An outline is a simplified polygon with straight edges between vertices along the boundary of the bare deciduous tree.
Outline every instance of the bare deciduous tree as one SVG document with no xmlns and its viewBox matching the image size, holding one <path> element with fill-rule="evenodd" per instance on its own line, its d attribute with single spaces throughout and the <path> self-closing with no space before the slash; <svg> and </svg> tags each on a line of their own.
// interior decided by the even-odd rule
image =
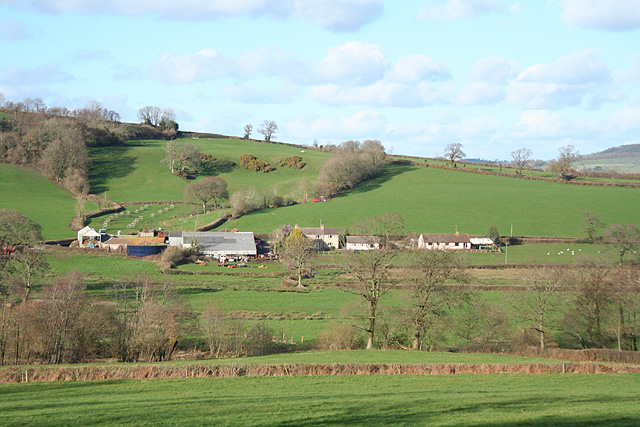
<svg viewBox="0 0 640 427">
<path fill-rule="evenodd" d="M 526 148 L 522 148 L 515 151 L 511 152 L 511 155 L 516 168 L 515 174 L 522 175 L 522 170 L 530 167 L 531 161 L 532 151 Z"/>
<path fill-rule="evenodd" d="M 437 318 L 445 315 L 449 305 L 454 296 L 444 285 L 447 280 L 454 279 L 462 280 L 466 279 L 464 272 L 464 261 L 458 254 L 450 252 L 434 250 L 427 250 L 414 253 L 412 262 L 411 285 L 409 292 L 412 307 L 413 339 L 413 350 L 420 350 L 422 345 L 422 339 L 425 332 Z"/>
<path fill-rule="evenodd" d="M 555 174 L 557 178 L 566 181 L 573 178 L 573 170 L 572 163 L 580 159 L 580 155 L 573 145 L 567 145 L 560 148 L 558 156 L 546 169 Z"/>
<path fill-rule="evenodd" d="M 253 125 L 249 124 L 246 124 L 244 127 L 244 133 L 243 138 L 245 139 L 249 139 L 253 130 Z"/>
<path fill-rule="evenodd" d="M 275 133 L 278 128 L 278 127 L 275 121 L 273 121 L 265 120 L 262 124 L 258 130 L 258 133 L 262 134 L 264 137 L 264 141 L 266 142 L 270 142 Z"/>
<path fill-rule="evenodd" d="M 551 323 L 551 317 L 561 300 L 559 292 L 559 288 L 561 281 L 561 277 L 559 271 L 552 269 L 535 269 L 529 271 L 529 274 L 524 279 L 525 290 L 518 292 L 512 292 L 510 300 L 513 307 L 513 314 L 516 319 L 526 324 L 538 334 L 538 340 L 540 349 L 544 350 Z"/>
<path fill-rule="evenodd" d="M 308 264 L 315 251 L 315 247 L 309 238 L 304 235 L 300 229 L 297 226 L 285 239 L 281 256 L 286 260 L 293 264 L 293 268 L 295 269 L 298 283 L 298 288 L 303 288 L 302 281 L 302 276 L 306 273 Z"/>
<path fill-rule="evenodd" d="M 444 152 L 444 156 L 450 161 L 452 166 L 454 165 L 456 160 L 460 160 L 466 156 L 462 149 L 462 143 L 451 143 L 446 146 Z"/>
<path fill-rule="evenodd" d="M 219 200 L 228 198 L 227 183 L 222 177 L 216 176 L 210 176 L 197 181 L 195 181 L 187 185 L 184 190 L 184 196 L 186 200 L 196 200 L 202 203 L 203 209 L 203 213 L 205 213 L 207 209 L 207 204 L 211 201 L 213 201 L 214 210 L 217 206 Z"/>
<path fill-rule="evenodd" d="M 619 256 L 619 263 L 622 264 L 625 256 L 628 253 L 636 251 L 640 244 L 640 230 L 636 225 L 627 223 L 618 223 L 610 226 L 605 229 L 604 237 L 607 244 L 611 245 L 615 249 Z"/>
</svg>

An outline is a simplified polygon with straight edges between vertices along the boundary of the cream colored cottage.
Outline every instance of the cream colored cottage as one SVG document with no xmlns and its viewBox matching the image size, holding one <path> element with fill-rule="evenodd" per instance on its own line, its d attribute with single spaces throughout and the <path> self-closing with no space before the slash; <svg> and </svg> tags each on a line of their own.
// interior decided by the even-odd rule
<svg viewBox="0 0 640 427">
<path fill-rule="evenodd" d="M 319 228 L 309 227 L 299 227 L 296 225 L 304 235 L 312 241 L 316 243 L 318 251 L 319 250 L 339 249 L 339 233 L 337 228 L 331 227 L 325 227 L 323 223 Z"/>
<path fill-rule="evenodd" d="M 423 249 L 450 250 L 462 250 L 471 249 L 471 241 L 468 234 L 461 234 L 457 232 L 454 234 L 420 234 L 418 242 L 418 248 Z"/>
</svg>

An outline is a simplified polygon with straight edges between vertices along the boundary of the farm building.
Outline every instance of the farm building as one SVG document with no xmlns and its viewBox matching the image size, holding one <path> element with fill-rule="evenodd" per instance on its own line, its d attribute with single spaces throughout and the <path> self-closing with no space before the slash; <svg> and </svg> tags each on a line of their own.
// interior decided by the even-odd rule
<svg viewBox="0 0 640 427">
<path fill-rule="evenodd" d="M 379 240 L 377 237 L 359 236 L 346 236 L 346 243 L 345 248 L 348 250 L 352 250 L 356 251 L 361 250 L 371 250 L 379 248 Z"/>
<path fill-rule="evenodd" d="M 457 233 L 455 234 L 420 234 L 418 242 L 418 248 L 425 249 L 456 250 L 460 250 L 471 249 L 471 241 L 468 234 L 463 234 Z"/>
<path fill-rule="evenodd" d="M 472 249 L 489 249 L 494 245 L 493 240 L 487 237 L 470 237 L 471 245 Z"/>
<path fill-rule="evenodd" d="M 200 247 L 200 252 L 204 255 L 216 257 L 223 256 L 256 256 L 257 252 L 256 245 L 253 232 L 182 232 L 181 246 L 185 248 L 196 246 Z M 170 242 L 176 242 L 180 240 L 170 234 L 169 236 Z"/>
<path fill-rule="evenodd" d="M 316 243 L 318 250 L 339 249 L 339 233 L 337 228 L 331 227 L 325 227 L 323 223 L 319 228 L 309 227 L 299 227 L 303 234 L 312 241 Z"/>
<path fill-rule="evenodd" d="M 143 252 L 129 251 L 129 246 L 152 246 L 160 248 L 154 252 L 158 253 L 163 250 L 166 246 L 163 238 L 153 237 L 141 237 L 130 235 L 117 235 L 119 236 L 114 236 L 110 239 L 104 242 L 102 246 L 111 250 L 120 250 L 134 253 L 141 253 Z M 139 254 L 134 256 L 140 256 Z"/>
<path fill-rule="evenodd" d="M 104 233 L 100 233 L 90 227 L 86 226 L 77 232 L 77 239 L 80 247 L 86 246 L 95 247 L 100 247 L 101 243 L 103 239 Z"/>
</svg>

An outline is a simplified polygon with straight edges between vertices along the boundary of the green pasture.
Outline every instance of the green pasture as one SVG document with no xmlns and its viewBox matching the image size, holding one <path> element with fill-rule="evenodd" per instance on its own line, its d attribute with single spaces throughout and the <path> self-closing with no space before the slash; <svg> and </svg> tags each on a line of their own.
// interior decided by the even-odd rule
<svg viewBox="0 0 640 427">
<path fill-rule="evenodd" d="M 70 223 L 75 213 L 76 200 L 71 193 L 47 179 L 38 171 L 34 169 L 20 166 L 5 164 L 0 164 L 0 208 L 13 209 L 42 225 L 42 234 L 47 239 L 60 239 L 74 237 L 75 233 L 70 229 Z"/>
<path fill-rule="evenodd" d="M 640 159 L 636 158 L 612 158 L 610 159 L 605 159 L 583 160 L 575 163 L 574 166 L 578 169 L 586 169 L 584 168 L 592 169 L 600 165 L 603 171 L 614 171 L 618 173 L 624 173 L 635 174 L 640 173 Z"/>
<path fill-rule="evenodd" d="M 380 177 L 363 184 L 347 195 L 336 197 L 328 202 L 304 204 L 255 212 L 224 225 L 267 233 L 284 224 L 307 226 L 317 226 L 322 222 L 328 227 L 348 228 L 359 220 L 371 216 L 397 211 L 403 216 L 406 232 L 421 233 L 452 233 L 457 229 L 463 233 L 486 235 L 491 224 L 496 224 L 501 234 L 508 235 L 513 224 L 513 235 L 566 236 L 582 236 L 582 214 L 586 209 L 601 214 L 601 220 L 606 224 L 625 222 L 640 225 L 640 217 L 636 213 L 640 200 L 640 189 L 630 188 L 579 186 L 557 183 L 524 180 L 402 165 L 391 165 L 385 169 Z"/>
<path fill-rule="evenodd" d="M 360 425 L 499 426 L 635 426 L 640 424 L 640 374 L 595 375 L 583 374 L 528 374 L 482 375 L 462 374 L 445 376 L 383 375 L 307 377 L 256 377 L 209 379 L 127 380 L 111 381 L 31 383 L 0 385 L 0 424 L 8 426 L 166 425 L 285 426 Z"/>
<path fill-rule="evenodd" d="M 220 161 L 208 173 L 226 178 L 230 194 L 241 188 L 254 187 L 258 189 L 268 189 L 275 188 L 281 196 L 291 194 L 296 191 L 300 181 L 305 177 L 311 182 L 316 180 L 323 163 L 328 158 L 329 154 L 297 147 L 236 139 L 196 139 L 184 138 L 179 140 L 180 145 L 191 141 L 203 152 L 211 155 Z M 98 194 L 107 191 L 110 200 L 119 201 L 174 201 L 183 199 L 183 190 L 189 181 L 171 174 L 167 166 L 161 163 L 165 155 L 163 149 L 166 141 L 149 140 L 127 142 L 124 146 L 91 148 L 90 152 L 94 163 L 91 170 L 90 181 L 92 192 Z M 250 171 L 239 166 L 239 157 L 243 154 L 253 154 L 260 160 L 264 160 L 272 164 L 277 170 L 267 173 Z M 300 155 L 308 165 L 302 170 L 295 170 L 288 167 L 278 167 L 277 162 L 291 155 Z M 222 164 L 222 160 L 237 163 L 236 167 L 228 167 Z"/>
</svg>

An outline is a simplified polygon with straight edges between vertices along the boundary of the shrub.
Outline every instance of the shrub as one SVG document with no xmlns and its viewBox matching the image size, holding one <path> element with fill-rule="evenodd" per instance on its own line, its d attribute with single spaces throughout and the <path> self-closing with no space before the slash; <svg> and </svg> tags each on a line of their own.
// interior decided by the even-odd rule
<svg viewBox="0 0 640 427">
<path fill-rule="evenodd" d="M 246 169 L 258 172 L 261 171 L 266 173 L 275 170 L 269 163 L 265 161 L 259 160 L 254 156 L 250 154 L 245 154 L 240 156 L 240 165 Z"/>
<path fill-rule="evenodd" d="M 304 162 L 300 156 L 297 156 L 293 155 L 295 156 L 290 156 L 284 159 L 279 162 L 279 166 L 283 167 L 286 166 L 299 170 L 304 168 L 306 166 L 306 162 Z"/>
</svg>

